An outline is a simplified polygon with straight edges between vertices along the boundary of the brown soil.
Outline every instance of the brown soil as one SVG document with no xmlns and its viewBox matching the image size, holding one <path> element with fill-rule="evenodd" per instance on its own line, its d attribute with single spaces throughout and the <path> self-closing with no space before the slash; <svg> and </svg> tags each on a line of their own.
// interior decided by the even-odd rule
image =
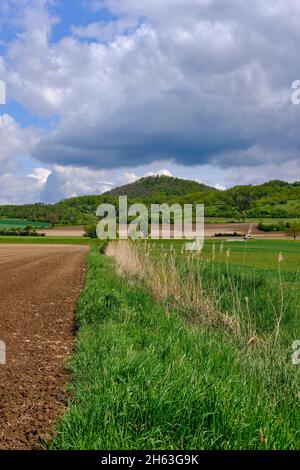
<svg viewBox="0 0 300 470">
<path fill-rule="evenodd" d="M 0 449 L 36 449 L 41 447 L 41 441 L 50 439 L 55 422 L 64 410 L 64 397 L 63 388 L 69 377 L 65 368 L 67 360 L 72 352 L 74 341 L 74 307 L 83 283 L 85 268 L 85 258 L 89 248 L 85 246 L 35 245 L 0 245 L 0 339 L 6 343 L 7 353 L 6 365 L 0 365 Z"/>
<path fill-rule="evenodd" d="M 257 229 L 257 224 L 253 224 L 246 222 L 248 223 L 220 224 L 205 224 L 205 237 L 207 238 L 214 237 L 216 233 L 228 234 L 235 232 L 239 233 L 242 235 L 249 235 L 254 238 L 269 239 L 292 239 L 283 232 L 262 232 Z M 48 229 L 38 230 L 39 233 L 43 233 L 47 237 L 83 237 L 85 233 L 83 226 L 76 226 L 72 227 L 70 226 L 68 227 L 61 227 L 52 229 Z M 172 227 L 170 232 L 173 233 Z"/>
<path fill-rule="evenodd" d="M 85 234 L 84 227 L 80 226 L 69 226 L 65 227 L 61 227 L 50 229 L 39 229 L 38 232 L 39 233 L 43 234 L 48 237 L 83 237 Z"/>
<path fill-rule="evenodd" d="M 252 225 L 254 224 L 246 223 L 237 223 L 235 224 L 205 224 L 205 236 L 208 237 L 214 236 L 216 233 L 220 233 L 224 234 L 228 233 L 232 233 L 236 232 L 241 234 L 244 235 L 248 234 L 249 231 L 252 232 Z"/>
</svg>

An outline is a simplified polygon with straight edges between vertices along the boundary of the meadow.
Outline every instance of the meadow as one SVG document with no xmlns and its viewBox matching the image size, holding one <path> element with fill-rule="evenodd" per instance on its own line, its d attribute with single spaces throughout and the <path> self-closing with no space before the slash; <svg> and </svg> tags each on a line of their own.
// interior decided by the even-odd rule
<svg viewBox="0 0 300 470">
<path fill-rule="evenodd" d="M 205 216 L 205 224 L 222 224 L 241 223 L 241 220 L 243 223 L 260 224 L 258 223 L 271 224 L 278 224 L 283 223 L 281 224 L 290 223 L 294 221 L 300 222 L 300 219 L 297 217 L 268 217 L 244 217 L 241 219 L 233 217 L 211 217 Z"/>
<path fill-rule="evenodd" d="M 0 244 L 58 244 L 62 244 L 91 245 L 91 246 L 99 244 L 99 240 L 92 240 L 88 238 L 82 237 L 42 237 L 38 238 L 36 237 L 4 236 L 0 236 Z"/>
<path fill-rule="evenodd" d="M 299 305 L 300 290 L 299 277 L 300 246 L 298 242 L 278 241 L 220 242 L 207 241 L 202 254 L 189 254 L 184 251 L 182 242 L 112 243 L 107 246 L 107 256 L 102 256 L 103 247 L 94 246 L 89 256 L 86 286 L 79 300 L 76 311 L 78 340 L 75 353 L 70 365 L 74 380 L 67 386 L 70 399 L 68 410 L 60 422 L 50 448 L 59 449 L 300 449 L 299 414 L 299 389 L 300 367 L 292 364 L 292 342 L 300 338 Z"/>
<path fill-rule="evenodd" d="M 19 229 L 26 228 L 24 227 L 30 226 L 33 228 L 50 228 L 51 224 L 44 222 L 38 222 L 30 220 L 24 219 L 3 218 L 1 219 L 0 217 L 0 230 Z"/>
</svg>

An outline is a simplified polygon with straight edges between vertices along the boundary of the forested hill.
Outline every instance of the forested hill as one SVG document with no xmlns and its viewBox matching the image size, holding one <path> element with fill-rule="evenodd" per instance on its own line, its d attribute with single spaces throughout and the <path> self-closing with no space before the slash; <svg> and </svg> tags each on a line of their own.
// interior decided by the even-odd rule
<svg viewBox="0 0 300 470">
<path fill-rule="evenodd" d="M 188 180 L 166 176 L 151 176 L 142 178 L 133 183 L 113 189 L 103 195 L 122 196 L 126 195 L 129 198 L 138 199 L 142 201 L 148 200 L 151 201 L 158 198 L 159 203 L 164 197 L 183 197 L 186 195 L 197 194 L 197 195 L 201 194 L 218 193 L 216 189 L 210 187 L 192 180 Z"/>
<path fill-rule="evenodd" d="M 300 182 L 290 183 L 277 180 L 259 185 L 237 186 L 223 191 L 192 181 L 165 176 L 143 178 L 131 184 L 114 189 L 102 195 L 84 196 L 67 199 L 55 204 L 38 204 L 17 206 L 13 205 L 0 205 L 0 217 L 11 218 L 19 218 L 49 222 L 55 224 L 81 225 L 96 221 L 95 212 L 99 204 L 104 203 L 118 204 L 118 196 L 127 194 L 129 203 L 142 202 L 149 206 L 152 203 L 161 203 L 166 202 L 170 204 L 177 203 L 183 204 L 192 203 L 203 203 L 206 207 L 205 211 L 207 217 L 224 217 L 232 219 L 239 219 L 244 217 L 259 218 L 282 218 L 286 217 L 293 218 L 300 218 Z"/>
</svg>

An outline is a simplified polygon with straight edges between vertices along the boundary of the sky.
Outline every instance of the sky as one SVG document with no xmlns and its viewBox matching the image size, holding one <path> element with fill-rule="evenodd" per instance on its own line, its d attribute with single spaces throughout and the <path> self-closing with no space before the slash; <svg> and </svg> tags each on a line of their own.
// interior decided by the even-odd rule
<svg viewBox="0 0 300 470">
<path fill-rule="evenodd" d="M 107 0 L 0 0 L 0 80 L 6 84 L 6 104 L 0 104 L 0 204 L 40 202 L 55 202 L 64 198 L 85 194 L 98 194 L 146 175 L 163 174 L 195 180 L 222 189 L 241 184 L 258 184 L 271 179 L 300 180 L 300 107 L 292 103 L 292 83 L 300 78 L 300 2 L 296 0 Z"/>
</svg>

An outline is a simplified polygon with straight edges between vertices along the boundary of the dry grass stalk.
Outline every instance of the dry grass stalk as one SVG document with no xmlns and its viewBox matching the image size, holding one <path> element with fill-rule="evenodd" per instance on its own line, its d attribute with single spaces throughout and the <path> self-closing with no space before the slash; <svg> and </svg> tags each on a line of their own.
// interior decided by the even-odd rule
<svg viewBox="0 0 300 470">
<path fill-rule="evenodd" d="M 134 250 L 131 244 L 126 241 L 122 242 L 117 241 L 115 242 L 110 242 L 107 247 L 105 253 L 109 257 L 114 258 L 116 262 L 118 273 L 122 275 L 139 275 L 142 271 L 142 267 L 140 263 L 140 259 L 136 250 Z"/>
<path fill-rule="evenodd" d="M 219 300 L 218 286 L 213 286 L 209 292 L 203 288 L 201 278 L 201 272 L 195 279 L 195 267 L 194 263 L 197 262 L 197 269 L 203 267 L 203 262 L 194 254 L 187 255 L 187 267 L 185 277 L 181 276 L 176 264 L 176 256 L 173 248 L 169 253 L 165 252 L 161 257 L 152 256 L 150 245 L 143 245 L 137 244 L 127 241 L 120 241 L 118 242 L 112 242 L 107 246 L 106 255 L 114 258 L 116 262 L 119 274 L 134 277 L 138 276 L 143 279 L 155 298 L 163 302 L 168 306 L 174 306 L 183 312 L 186 317 L 197 323 L 204 322 L 217 327 L 222 326 L 225 331 L 240 336 L 241 332 L 238 318 L 231 315 L 222 313 L 218 308 Z"/>
</svg>

